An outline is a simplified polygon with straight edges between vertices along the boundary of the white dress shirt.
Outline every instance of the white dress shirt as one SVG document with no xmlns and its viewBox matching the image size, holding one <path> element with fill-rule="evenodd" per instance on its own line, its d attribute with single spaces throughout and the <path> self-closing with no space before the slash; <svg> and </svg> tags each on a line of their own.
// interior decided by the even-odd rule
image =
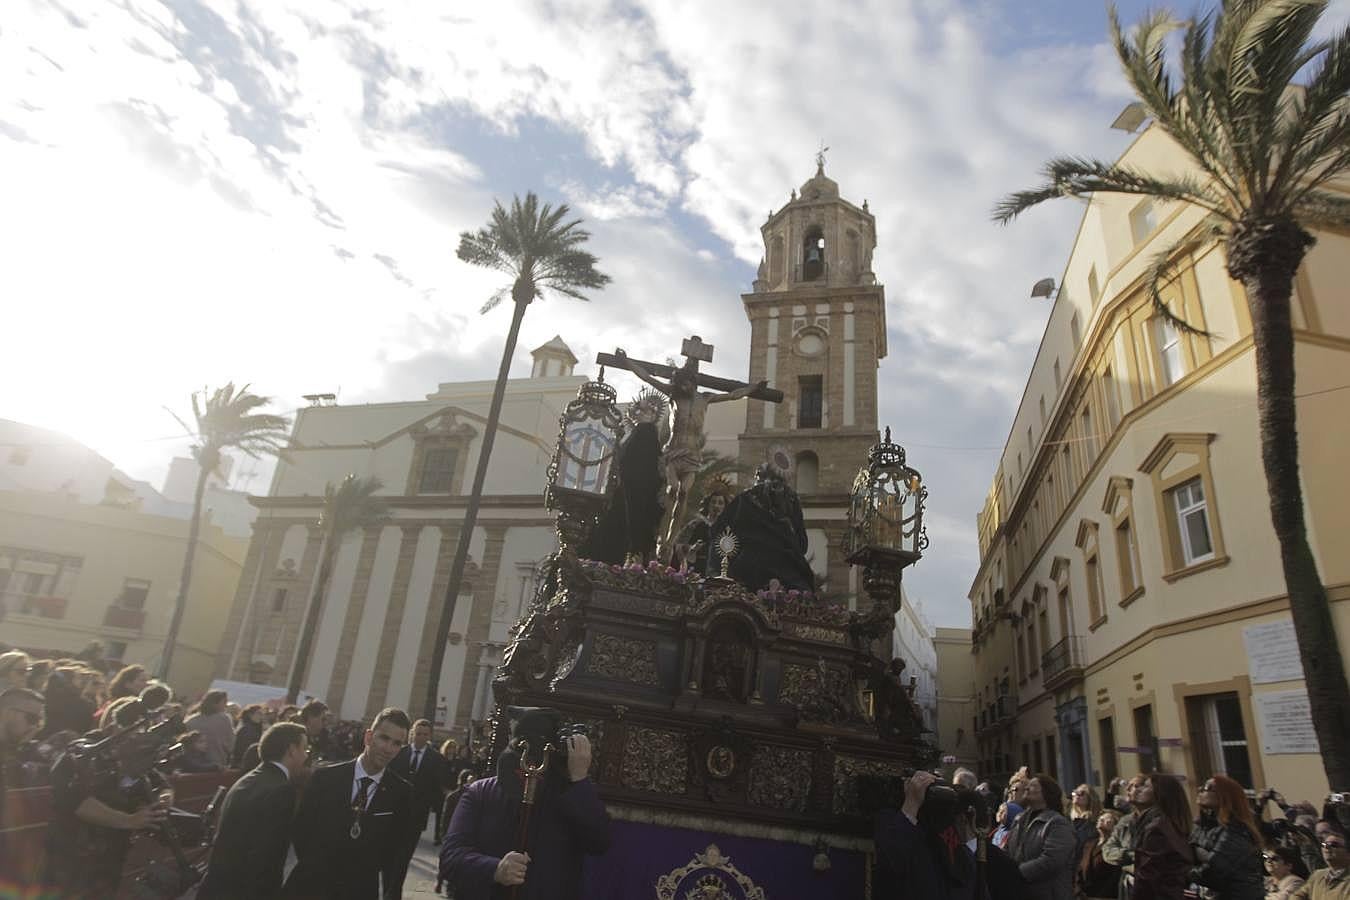
<svg viewBox="0 0 1350 900">
<path fill-rule="evenodd" d="M 350 802 L 354 803 L 358 797 L 361 779 L 368 776 L 372 781 L 367 795 L 366 806 L 367 810 L 370 803 L 373 799 L 384 773 L 383 769 L 376 773 L 370 773 L 365 770 L 362 764 L 361 757 L 356 758 L 353 782 L 350 794 Z"/>
</svg>

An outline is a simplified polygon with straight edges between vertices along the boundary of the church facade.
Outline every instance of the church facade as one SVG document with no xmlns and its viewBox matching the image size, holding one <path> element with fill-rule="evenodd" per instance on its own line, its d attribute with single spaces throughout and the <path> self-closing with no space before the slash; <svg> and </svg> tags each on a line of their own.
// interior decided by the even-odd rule
<svg viewBox="0 0 1350 900">
<path fill-rule="evenodd" d="M 367 718 L 386 705 L 398 705 L 418 712 L 427 688 L 434 617 L 444 597 L 492 389 L 487 382 L 445 383 L 423 400 L 355 406 L 313 406 L 297 414 L 287 460 L 280 461 L 267 497 L 254 498 L 260 512 L 221 644 L 216 672 L 220 679 L 284 686 L 294 665 L 300 626 L 313 591 L 321 541 L 318 517 L 325 485 L 352 473 L 379 476 L 390 515 L 382 525 L 347 534 L 338 553 L 302 689 L 347 719 Z M 786 395 L 783 404 L 744 400 L 714 405 L 707 414 L 705 447 L 737 461 L 748 470 L 769 461 L 788 473 L 803 504 L 813 568 L 831 598 L 853 605 L 858 585 L 840 550 L 852 480 L 877 437 L 877 369 L 886 352 L 884 290 L 870 270 L 876 223 L 868 210 L 840 198 L 838 187 L 820 168 L 763 227 L 766 254 L 752 291 L 742 296 L 751 342 L 749 382 L 767 381 Z M 438 721 L 457 730 L 491 713 L 491 681 L 512 627 L 535 590 L 537 565 L 557 548 L 552 515 L 544 509 L 542 491 L 560 414 L 585 379 L 570 348 L 558 337 L 535 350 L 530 377 L 510 379 L 462 592 L 454 604 L 445 664 L 440 677 Z"/>
</svg>

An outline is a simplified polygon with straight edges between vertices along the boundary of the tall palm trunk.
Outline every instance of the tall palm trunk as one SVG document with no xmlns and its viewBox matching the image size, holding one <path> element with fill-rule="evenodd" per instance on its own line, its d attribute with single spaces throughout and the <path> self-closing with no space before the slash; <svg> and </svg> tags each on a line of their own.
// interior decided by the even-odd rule
<svg viewBox="0 0 1350 900">
<path fill-rule="evenodd" d="M 288 679 L 287 698 L 288 703 L 296 703 L 308 665 L 313 642 L 340 540 L 340 536 L 332 534 L 330 529 L 325 529 L 322 541 L 317 578 L 303 621 L 295 656 Z"/>
<path fill-rule="evenodd" d="M 167 681 L 189 593 L 200 529 L 204 492 L 212 469 L 203 464 L 199 466 L 199 475 L 195 486 L 192 512 L 179 587 L 165 640 L 158 671 L 158 678 Z"/>
<path fill-rule="evenodd" d="M 519 280 L 513 288 L 514 311 L 490 406 L 471 491 L 466 508 L 440 614 L 434 623 L 434 643 L 422 714 L 430 721 L 435 721 L 439 687 L 450 626 L 468 556 L 497 429 L 507 381 L 524 313 L 535 292 L 533 284 L 523 285 Z"/>
<path fill-rule="evenodd" d="M 1313 239 L 1292 220 L 1250 223 L 1236 232 L 1229 243 L 1229 272 L 1246 287 L 1253 317 L 1260 441 L 1274 531 L 1278 541 L 1294 630 L 1297 638 L 1314 727 L 1328 781 L 1333 791 L 1350 790 L 1350 719 L 1344 712 L 1350 708 L 1350 695 L 1328 599 L 1308 540 L 1299 467 L 1295 385 L 1295 352 L 1291 316 L 1291 286 L 1300 263 Z"/>
</svg>

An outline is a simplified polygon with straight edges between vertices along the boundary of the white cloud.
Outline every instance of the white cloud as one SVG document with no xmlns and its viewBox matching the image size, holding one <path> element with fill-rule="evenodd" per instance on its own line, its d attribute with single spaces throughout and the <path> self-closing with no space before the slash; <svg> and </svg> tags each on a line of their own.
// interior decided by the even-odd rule
<svg viewBox="0 0 1350 900">
<path fill-rule="evenodd" d="M 1002 230 L 987 221 L 997 196 L 1035 181 L 1039 162 L 1056 151 L 1115 153 L 1126 139 L 1105 128 L 1127 95 L 1105 40 L 994 51 L 980 33 L 987 0 L 857 0 L 824 8 L 810 4 L 513 0 L 465 9 L 405 0 L 368 7 L 355 0 L 138 0 L 83 4 L 72 14 L 36 0 L 19 1 L 0 33 L 0 285 L 11 339 L 0 362 L 7 415 L 76 433 L 142 477 L 162 469 L 174 426 L 160 408 L 203 384 L 245 377 L 291 406 L 305 392 L 342 387 L 344 400 L 417 396 L 441 380 L 492 376 L 506 312 L 475 313 L 499 282 L 454 260 L 458 232 L 482 224 L 494 195 L 547 187 L 587 218 L 603 268 L 614 278 L 582 330 L 571 301 L 544 301 L 526 316 L 520 354 L 560 331 L 583 359 L 621 343 L 633 353 L 663 358 L 695 331 L 718 343 L 717 370 L 744 373 L 748 332 L 739 300 L 762 253 L 757 226 L 807 177 L 820 139 L 831 145 L 828 170 L 851 200 L 868 199 L 879 224 L 875 269 L 888 290 L 892 356 L 883 363 L 882 421 L 894 424 L 934 488 L 934 550 L 913 581 L 939 623 L 959 620 L 974 555 L 973 518 L 1001 445 L 1046 313 L 1024 299 L 1033 280 L 1060 271 L 1080 208 L 1064 203 Z M 480 148 L 447 144 L 444 123 L 469 118 L 510 137 L 553 130 L 553 143 L 516 141 L 543 183 L 503 185 Z M 584 158 L 552 155 L 572 140 Z M 923 445 L 968 447 L 962 451 L 921 451 Z"/>
</svg>

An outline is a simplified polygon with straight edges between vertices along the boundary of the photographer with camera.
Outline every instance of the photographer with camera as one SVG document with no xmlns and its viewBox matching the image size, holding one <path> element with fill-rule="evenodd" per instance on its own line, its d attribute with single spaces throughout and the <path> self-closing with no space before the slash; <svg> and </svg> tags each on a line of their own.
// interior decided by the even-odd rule
<svg viewBox="0 0 1350 900">
<path fill-rule="evenodd" d="M 173 795 L 166 778 L 155 769 L 157 761 L 182 727 L 181 719 L 145 729 L 146 710 L 138 700 L 120 707 L 113 735 L 97 740 L 82 739 L 72 742 L 54 765 L 51 776 L 53 812 L 48 828 L 45 882 L 59 897 L 104 900 L 116 894 L 133 833 L 158 830 L 166 823 Z"/>
<path fill-rule="evenodd" d="M 498 760 L 497 774 L 465 786 L 448 828 L 441 853 L 440 876 L 461 900 L 481 900 L 501 896 L 497 886 L 519 887 L 515 895 L 520 900 L 580 900 L 584 855 L 604 853 L 609 844 L 609 818 L 596 788 L 588 777 L 592 756 L 589 738 L 577 726 L 564 727 L 557 710 L 528 707 L 507 707 L 512 736 Z"/>
</svg>

